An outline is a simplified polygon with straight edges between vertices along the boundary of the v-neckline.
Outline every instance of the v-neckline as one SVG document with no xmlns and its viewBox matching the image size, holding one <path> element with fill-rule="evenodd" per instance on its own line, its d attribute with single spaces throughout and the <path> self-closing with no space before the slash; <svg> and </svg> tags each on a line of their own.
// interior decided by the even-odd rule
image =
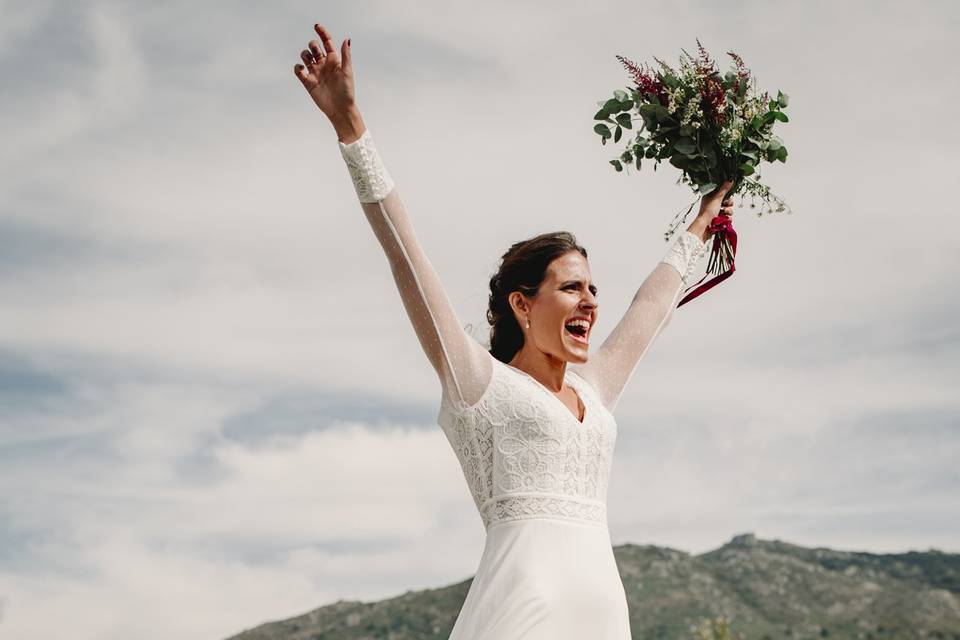
<svg viewBox="0 0 960 640">
<path fill-rule="evenodd" d="M 553 392 L 534 377 L 521 369 L 500 361 L 505 366 L 525 376 L 531 380 L 552 397 L 575 422 L 579 425 L 585 425 L 589 416 L 589 406 L 584 396 L 577 385 L 569 384 L 568 375 L 572 373 L 567 369 L 564 374 L 564 379 L 573 390 L 584 410 L 583 420 L 580 420 L 576 414 Z"/>
</svg>

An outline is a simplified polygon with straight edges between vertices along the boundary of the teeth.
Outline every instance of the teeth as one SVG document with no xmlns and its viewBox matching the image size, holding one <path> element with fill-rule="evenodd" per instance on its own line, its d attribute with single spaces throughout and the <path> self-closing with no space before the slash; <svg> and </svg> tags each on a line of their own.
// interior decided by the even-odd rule
<svg viewBox="0 0 960 640">
<path fill-rule="evenodd" d="M 581 326 L 586 329 L 590 329 L 590 324 L 588 320 L 579 319 L 568 323 L 568 325 L 577 326 Z"/>
</svg>

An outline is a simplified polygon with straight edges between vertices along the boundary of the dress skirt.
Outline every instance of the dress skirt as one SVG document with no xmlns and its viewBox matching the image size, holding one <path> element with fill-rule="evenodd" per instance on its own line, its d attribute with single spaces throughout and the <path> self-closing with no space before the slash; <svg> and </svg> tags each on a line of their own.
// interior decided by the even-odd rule
<svg viewBox="0 0 960 640">
<path fill-rule="evenodd" d="M 627 601 L 615 560 L 608 528 L 605 524 L 545 518 L 534 518 L 493 523 L 489 528 L 478 569 L 449 640 L 631 640 Z"/>
</svg>

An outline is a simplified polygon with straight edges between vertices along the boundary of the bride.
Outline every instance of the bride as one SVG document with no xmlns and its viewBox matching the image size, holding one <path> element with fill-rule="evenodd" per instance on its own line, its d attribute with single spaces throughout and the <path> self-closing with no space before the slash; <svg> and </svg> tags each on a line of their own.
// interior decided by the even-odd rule
<svg viewBox="0 0 960 640">
<path fill-rule="evenodd" d="M 632 637 L 626 597 L 613 554 L 606 513 L 607 486 L 617 430 L 613 412 L 636 365 L 670 318 L 698 262 L 706 252 L 710 221 L 716 214 L 732 215 L 733 199 L 721 200 L 732 183 L 727 182 L 702 198 L 699 215 L 639 286 L 625 314 L 597 350 L 588 355 L 589 339 L 598 317 L 597 287 L 592 280 L 586 251 L 569 232 L 546 233 L 514 243 L 503 256 L 498 271 L 489 281 L 490 349 L 480 345 L 461 325 L 437 274 L 417 240 L 411 220 L 356 105 L 350 39 L 344 40 L 338 52 L 328 31 L 320 25 L 313 25 L 320 39 L 310 41 L 294 71 L 313 100 L 330 121 L 364 213 L 386 255 L 412 326 L 440 381 L 442 393 L 437 420 L 457 456 L 486 532 L 480 564 L 449 637 L 453 640 L 628 640 Z"/>
</svg>

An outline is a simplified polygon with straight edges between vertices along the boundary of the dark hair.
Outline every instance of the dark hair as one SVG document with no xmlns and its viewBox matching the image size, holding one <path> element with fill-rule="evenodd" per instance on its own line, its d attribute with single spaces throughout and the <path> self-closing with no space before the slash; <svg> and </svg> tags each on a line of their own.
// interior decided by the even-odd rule
<svg viewBox="0 0 960 640">
<path fill-rule="evenodd" d="M 575 236 L 571 232 L 560 231 L 541 234 L 513 244 L 503 256 L 497 273 L 491 277 L 488 307 L 486 318 L 490 326 L 490 354 L 502 362 L 508 363 L 524 345 L 524 336 L 508 300 L 509 293 L 519 291 L 529 298 L 536 297 L 549 265 L 555 259 L 571 251 L 577 251 L 586 258 L 588 251 L 577 243 Z"/>
</svg>

